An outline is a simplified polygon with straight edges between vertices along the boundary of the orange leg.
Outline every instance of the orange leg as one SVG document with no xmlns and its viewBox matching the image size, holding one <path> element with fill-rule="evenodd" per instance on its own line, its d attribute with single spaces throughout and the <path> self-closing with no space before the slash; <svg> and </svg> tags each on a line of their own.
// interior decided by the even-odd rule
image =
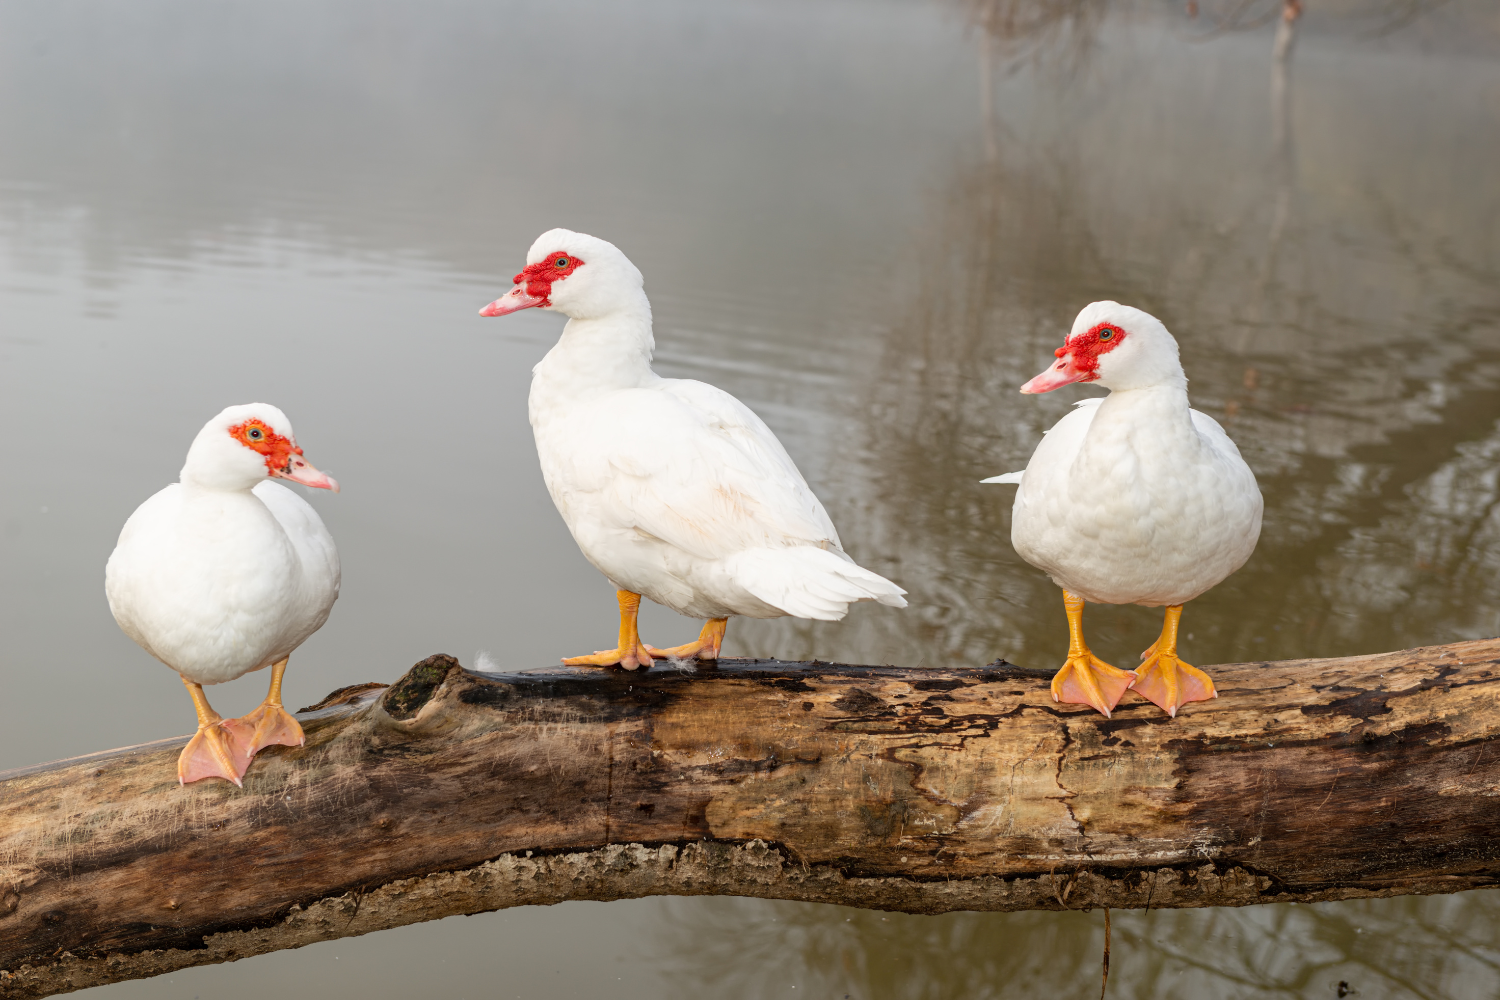
<svg viewBox="0 0 1500 1000">
<path fill-rule="evenodd" d="M 268 695 L 258 708 L 245 716 L 225 723 L 235 734 L 247 760 L 254 757 L 260 750 L 272 745 L 301 746 L 305 744 L 305 735 L 298 721 L 284 709 L 281 699 L 281 686 L 288 659 L 284 658 L 273 665 Z"/>
<path fill-rule="evenodd" d="M 619 636 L 617 649 L 599 651 L 591 655 L 565 658 L 561 661 L 565 665 L 592 666 L 611 666 L 617 664 L 628 671 L 642 667 L 649 668 L 653 661 L 651 651 L 640 641 L 637 625 L 638 611 L 641 599 L 640 594 L 624 590 L 616 590 L 620 616 Z"/>
<path fill-rule="evenodd" d="M 1107 717 L 1137 676 L 1133 672 L 1120 670 L 1094 656 L 1084 642 L 1082 630 L 1082 614 L 1085 603 L 1083 599 L 1065 590 L 1064 601 L 1069 624 L 1070 639 L 1067 660 L 1052 680 L 1051 689 L 1055 702 L 1090 705 Z"/>
<path fill-rule="evenodd" d="M 1182 605 L 1166 607 L 1161 637 L 1143 655 L 1144 664 L 1136 671 L 1137 678 L 1133 685 L 1134 690 L 1166 711 L 1173 718 L 1181 706 L 1189 702 L 1206 700 L 1218 697 L 1213 682 L 1207 674 L 1177 657 L 1177 641 Z"/>
<path fill-rule="evenodd" d="M 719 658 L 727 627 L 727 618 L 709 619 L 701 629 L 699 638 L 694 642 L 670 648 L 659 648 L 649 645 L 645 646 L 652 656 L 659 658 L 674 658 L 679 659 L 696 658 L 701 660 L 714 661 Z"/>
<path fill-rule="evenodd" d="M 178 763 L 179 780 L 182 785 L 217 776 L 242 787 L 242 779 L 249 762 L 247 757 L 237 749 L 234 729 L 209 704 L 200 685 L 184 677 L 183 682 L 194 702 L 198 719 L 198 729 L 181 754 Z"/>
</svg>

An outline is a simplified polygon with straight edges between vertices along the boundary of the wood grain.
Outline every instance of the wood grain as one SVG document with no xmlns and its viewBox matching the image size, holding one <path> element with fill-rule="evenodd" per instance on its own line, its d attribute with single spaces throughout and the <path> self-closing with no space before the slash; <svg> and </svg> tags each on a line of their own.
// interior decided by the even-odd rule
<svg viewBox="0 0 1500 1000">
<path fill-rule="evenodd" d="M 755 895 L 910 911 L 1206 906 L 1456 891 L 1496 883 L 1500 856 L 1500 639 L 1366 656 L 1211 667 L 1222 697 L 1186 707 L 1175 721 L 1131 694 L 1111 719 L 1050 701 L 1046 674 L 1005 665 L 949 670 L 727 659 L 716 668 L 473 674 L 442 655 L 420 662 L 395 685 L 348 688 L 301 715 L 308 745 L 263 752 L 239 789 L 221 781 L 178 787 L 173 764 L 184 738 L 0 774 L 0 996 L 35 997 L 445 916 L 524 904 L 670 893 Z"/>
</svg>

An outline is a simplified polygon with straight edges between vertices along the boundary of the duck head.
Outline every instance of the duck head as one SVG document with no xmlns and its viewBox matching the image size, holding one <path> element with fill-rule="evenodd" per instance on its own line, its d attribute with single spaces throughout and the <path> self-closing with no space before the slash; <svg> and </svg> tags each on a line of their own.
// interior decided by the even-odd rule
<svg viewBox="0 0 1500 1000">
<path fill-rule="evenodd" d="M 1086 306 L 1077 317 L 1063 347 L 1055 351 L 1056 362 L 1021 387 L 1021 393 L 1043 393 L 1077 382 L 1095 382 L 1114 391 L 1172 384 L 1186 385 L 1176 341 L 1160 321 L 1144 311 L 1111 301 L 1099 301 Z"/>
<path fill-rule="evenodd" d="M 532 307 L 558 311 L 574 319 L 596 319 L 645 302 L 642 274 L 617 247 L 603 239 L 559 228 L 543 233 L 533 244 L 527 256 L 527 266 L 513 278 L 515 288 L 479 311 L 481 316 L 502 316 Z"/>
<path fill-rule="evenodd" d="M 194 440 L 180 474 L 182 483 L 218 490 L 249 490 L 266 478 L 288 479 L 308 486 L 339 492 L 336 481 L 307 462 L 286 416 L 279 408 L 268 404 L 253 403 L 228 407 L 204 425 Z"/>
</svg>

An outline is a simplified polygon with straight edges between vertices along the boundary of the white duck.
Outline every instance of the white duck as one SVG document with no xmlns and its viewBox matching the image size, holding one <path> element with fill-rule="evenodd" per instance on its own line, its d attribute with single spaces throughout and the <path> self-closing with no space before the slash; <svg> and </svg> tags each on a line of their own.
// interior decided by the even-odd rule
<svg viewBox="0 0 1500 1000">
<path fill-rule="evenodd" d="M 340 565 L 334 542 L 314 509 L 293 491 L 268 480 L 272 476 L 338 492 L 338 483 L 306 462 L 286 415 L 273 405 L 256 403 L 229 407 L 204 425 L 191 446 L 177 484 L 170 485 L 145 501 L 128 519 L 106 567 L 106 595 L 119 626 L 140 646 L 180 674 L 198 710 L 198 731 L 179 757 L 178 774 L 182 784 L 218 776 L 239 784 L 255 753 L 267 745 L 302 745 L 303 729 L 281 704 L 280 688 L 289 655 L 325 622 L 340 590 Z M 260 707 L 241 719 L 225 720 L 209 706 L 201 685 L 225 682 L 271 665 L 270 693 Z"/>
<path fill-rule="evenodd" d="M 1070 630 L 1069 656 L 1051 684 L 1055 701 L 1089 704 L 1107 716 L 1130 686 L 1174 716 L 1183 703 L 1217 697 L 1211 678 L 1177 657 L 1177 634 L 1183 604 L 1205 592 L 1242 566 L 1254 550 L 1260 532 L 1263 500 L 1253 474 L 1217 421 L 1190 408 L 1176 341 L 1159 320 L 1138 309 L 1103 300 L 1083 308 L 1051 367 L 1022 386 L 1021 393 L 1042 393 L 1076 382 L 1094 382 L 1113 391 L 1107 397 L 1086 399 L 1046 433 L 1025 470 L 983 481 L 1021 484 L 1014 503 L 1012 542 L 1019 554 L 1062 586 Z M 1081 621 L 1084 602 L 1166 606 L 1163 630 L 1136 672 L 1118 670 L 1093 655 L 1083 640 Z"/>
<path fill-rule="evenodd" d="M 718 659 L 730 615 L 841 620 L 852 602 L 869 599 L 904 608 L 903 589 L 854 563 L 843 551 L 832 522 L 775 436 L 756 414 L 730 394 L 699 381 L 661 378 L 650 367 L 654 345 L 651 312 L 640 271 L 612 244 L 588 235 L 556 228 L 536 239 L 512 291 L 481 310 L 481 316 L 500 316 L 536 306 L 569 316 L 558 343 L 535 368 L 528 407 L 544 478 L 555 504 L 587 559 L 615 585 L 621 615 L 617 648 L 562 661 L 571 665 L 650 667 L 653 657 Z M 635 621 L 641 595 L 687 616 L 708 619 L 697 641 L 666 650 L 644 645 Z"/>
</svg>

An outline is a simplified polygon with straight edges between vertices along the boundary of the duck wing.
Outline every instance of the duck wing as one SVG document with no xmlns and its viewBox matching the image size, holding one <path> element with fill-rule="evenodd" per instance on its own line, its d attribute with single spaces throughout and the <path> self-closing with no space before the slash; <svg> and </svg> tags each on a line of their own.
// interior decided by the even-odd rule
<svg viewBox="0 0 1500 1000">
<path fill-rule="evenodd" d="M 160 575 L 162 562 L 174 556 L 176 551 L 153 542 L 171 531 L 182 507 L 181 485 L 171 484 L 150 497 L 133 512 L 123 526 L 116 545 L 106 565 L 105 578 L 106 597 L 113 615 L 122 630 L 141 647 L 164 662 L 168 662 L 154 647 L 143 621 L 152 618 L 148 606 L 155 595 L 152 583 Z"/>
<path fill-rule="evenodd" d="M 267 508 L 286 534 L 297 556 L 301 569 L 298 599 L 299 622 L 289 632 L 300 634 L 299 643 L 324 624 L 339 593 L 341 584 L 341 566 L 335 543 L 315 509 L 294 491 L 268 478 L 257 484 L 251 491 Z"/>
<path fill-rule="evenodd" d="M 598 493 L 597 516 L 661 540 L 696 557 L 716 560 L 746 549 L 809 545 L 843 554 L 835 527 L 776 436 L 750 408 L 720 388 L 693 380 L 664 379 L 653 386 L 610 394 L 608 422 L 596 422 L 589 441 L 574 441 L 566 479 L 582 491 Z"/>
<path fill-rule="evenodd" d="M 1194 428 L 1213 450 L 1224 456 L 1230 456 L 1237 462 L 1244 461 L 1237 446 L 1214 418 L 1195 409 L 1189 411 Z"/>
<path fill-rule="evenodd" d="M 1223 487 L 1219 495 L 1220 511 L 1218 517 L 1219 521 L 1244 525 L 1244 533 L 1241 540 L 1244 546 L 1244 559 L 1248 559 L 1259 536 L 1265 501 L 1253 472 L 1243 458 L 1237 446 L 1213 417 L 1196 410 L 1190 410 L 1190 416 L 1196 431 L 1215 456 L 1215 462 Z"/>
<path fill-rule="evenodd" d="M 1081 448 L 1100 405 L 1106 397 L 1091 397 L 1076 402 L 1073 409 L 1044 433 L 1025 470 L 1013 480 L 1006 477 L 996 477 L 1001 480 L 1018 482 L 1021 488 L 1017 492 L 1015 507 L 1019 511 L 1043 501 L 1053 490 L 1064 489 L 1074 460 Z"/>
</svg>

